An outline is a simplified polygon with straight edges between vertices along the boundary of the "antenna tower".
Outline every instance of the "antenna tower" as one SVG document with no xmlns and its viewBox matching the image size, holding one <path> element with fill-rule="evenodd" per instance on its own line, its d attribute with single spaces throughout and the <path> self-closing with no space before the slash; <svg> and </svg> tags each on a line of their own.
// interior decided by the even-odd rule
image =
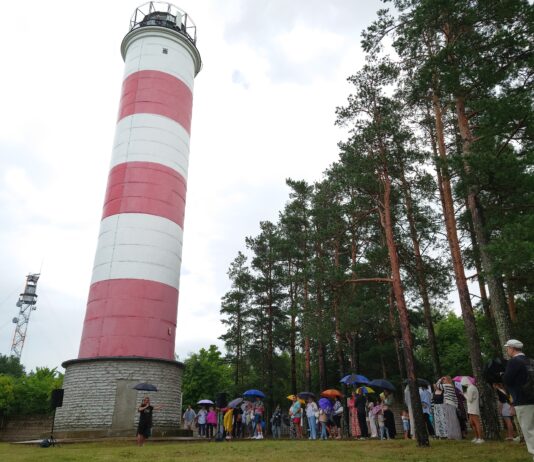
<svg viewBox="0 0 534 462">
<path fill-rule="evenodd" d="M 20 308 L 18 317 L 13 318 L 13 322 L 16 326 L 10 353 L 13 356 L 20 359 L 26 336 L 27 329 L 30 317 L 32 311 L 36 309 L 37 294 L 36 293 L 37 282 L 41 274 L 29 274 L 26 278 L 26 283 L 23 294 L 21 293 L 17 302 L 16 306 Z"/>
</svg>

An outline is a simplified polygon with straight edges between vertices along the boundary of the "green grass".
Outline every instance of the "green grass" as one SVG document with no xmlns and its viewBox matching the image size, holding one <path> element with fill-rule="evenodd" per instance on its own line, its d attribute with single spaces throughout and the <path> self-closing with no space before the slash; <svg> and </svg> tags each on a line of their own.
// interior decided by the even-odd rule
<svg viewBox="0 0 534 462">
<path fill-rule="evenodd" d="M 4 443 L 0 444 L 0 462 L 40 461 L 62 462 L 71 461 L 143 461 L 156 462 L 184 460 L 190 462 L 282 461 L 287 462 L 336 461 L 395 462 L 412 461 L 416 462 L 445 461 L 523 462 L 532 460 L 524 446 L 516 443 L 492 442 L 476 445 L 466 441 L 455 442 L 441 441 L 433 441 L 430 448 L 417 448 L 414 442 L 401 440 L 391 441 L 279 441 L 266 440 L 260 441 L 225 442 L 150 442 L 140 448 L 136 447 L 134 442 L 113 442 L 63 445 L 59 447 L 41 448 L 37 446 L 27 446 Z"/>
</svg>

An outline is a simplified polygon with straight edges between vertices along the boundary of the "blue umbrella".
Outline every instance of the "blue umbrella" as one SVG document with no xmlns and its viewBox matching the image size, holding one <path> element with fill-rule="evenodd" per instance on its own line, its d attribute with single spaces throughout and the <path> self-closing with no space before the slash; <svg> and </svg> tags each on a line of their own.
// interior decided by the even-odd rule
<svg viewBox="0 0 534 462">
<path fill-rule="evenodd" d="M 329 411 L 333 409 L 333 407 L 331 401 L 327 398 L 321 398 L 318 402 L 319 407 L 324 410 L 327 411 Z"/>
<path fill-rule="evenodd" d="M 395 386 L 390 382 L 384 379 L 374 379 L 368 384 L 371 386 L 384 389 L 384 390 L 395 391 Z"/>
<path fill-rule="evenodd" d="M 135 389 L 139 391 L 158 391 L 156 386 L 148 383 L 139 383 L 132 388 Z"/>
<path fill-rule="evenodd" d="M 245 391 L 243 394 L 244 397 L 256 397 L 265 398 L 265 394 L 262 391 L 254 389 L 252 389 Z"/>
<path fill-rule="evenodd" d="M 371 382 L 365 376 L 357 374 L 351 374 L 344 377 L 339 382 L 348 385 L 355 385 L 357 384 L 362 385 L 367 385 Z"/>
</svg>

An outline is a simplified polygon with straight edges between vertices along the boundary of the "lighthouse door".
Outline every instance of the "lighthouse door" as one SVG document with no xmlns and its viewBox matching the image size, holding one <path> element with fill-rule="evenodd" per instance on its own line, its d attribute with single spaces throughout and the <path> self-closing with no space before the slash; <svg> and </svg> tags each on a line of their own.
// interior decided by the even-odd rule
<svg viewBox="0 0 534 462">
<path fill-rule="evenodd" d="M 139 381 L 124 379 L 116 379 L 116 386 L 115 402 L 113 414 L 111 430 L 113 434 L 119 436 L 119 434 L 129 435 L 133 434 L 135 427 L 136 408 L 137 406 L 137 391 L 133 388 Z"/>
</svg>

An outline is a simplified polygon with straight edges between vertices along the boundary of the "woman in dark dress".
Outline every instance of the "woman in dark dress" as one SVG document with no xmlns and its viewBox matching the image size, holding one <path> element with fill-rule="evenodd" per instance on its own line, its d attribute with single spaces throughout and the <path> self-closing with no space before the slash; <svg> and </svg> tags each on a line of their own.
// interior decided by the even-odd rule
<svg viewBox="0 0 534 462">
<path fill-rule="evenodd" d="M 358 420 L 359 425 L 361 433 L 361 438 L 368 438 L 369 434 L 366 417 L 367 413 L 366 414 L 367 406 L 367 398 L 360 389 L 356 398 L 356 405 Z"/>
<path fill-rule="evenodd" d="M 387 428 L 389 436 L 389 438 L 394 439 L 395 439 L 396 435 L 396 431 L 395 420 L 393 412 L 391 410 L 388 405 L 384 404 L 382 408 L 383 408 L 384 423 L 386 428 Z"/>
<path fill-rule="evenodd" d="M 139 422 L 137 430 L 137 442 L 138 446 L 143 446 L 145 440 L 151 436 L 152 420 L 152 416 L 153 410 L 158 410 L 162 408 L 162 406 L 151 406 L 149 397 L 145 397 L 142 402 L 141 406 L 139 406 L 138 411 L 140 414 L 139 418 Z"/>
</svg>

